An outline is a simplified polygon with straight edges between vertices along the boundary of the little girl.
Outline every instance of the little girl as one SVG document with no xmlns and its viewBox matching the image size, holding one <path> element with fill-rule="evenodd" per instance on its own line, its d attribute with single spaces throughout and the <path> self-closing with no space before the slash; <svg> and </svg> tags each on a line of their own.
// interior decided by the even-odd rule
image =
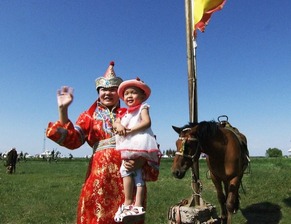
<svg viewBox="0 0 291 224">
<path fill-rule="evenodd" d="M 121 157 L 123 160 L 134 159 L 141 157 L 145 159 L 149 163 L 158 169 L 160 160 L 160 156 L 161 154 L 154 135 L 151 129 L 151 121 L 149 113 L 149 105 L 144 102 L 149 98 L 151 91 L 147 85 L 138 78 L 131 80 L 125 81 L 121 83 L 118 89 L 118 94 L 128 107 L 127 109 L 123 108 L 118 113 L 117 118 L 113 125 L 113 127 L 116 133 L 116 149 L 121 151 Z M 142 169 L 138 169 L 133 171 L 127 171 L 123 165 L 120 168 L 121 175 L 123 178 L 124 192 L 125 200 L 123 205 L 121 205 L 114 218 L 116 222 L 122 222 L 126 223 L 126 220 L 132 220 L 132 218 L 144 218 L 145 210 L 142 206 L 144 199 L 143 197 L 145 188 L 145 182 L 142 176 Z M 135 203 L 133 193 L 134 189 L 134 183 L 136 187 Z"/>
</svg>

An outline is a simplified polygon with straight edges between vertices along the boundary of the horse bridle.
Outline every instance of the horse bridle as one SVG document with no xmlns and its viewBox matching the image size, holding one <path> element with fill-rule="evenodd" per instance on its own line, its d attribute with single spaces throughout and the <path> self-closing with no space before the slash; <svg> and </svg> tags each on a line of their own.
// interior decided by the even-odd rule
<svg viewBox="0 0 291 224">
<path fill-rule="evenodd" d="M 182 156 L 182 157 L 191 159 L 193 164 L 194 164 L 194 160 L 198 153 L 200 151 L 198 150 L 200 146 L 199 141 L 197 138 L 193 137 L 179 137 L 178 140 L 182 140 L 182 145 L 175 154 L 176 155 Z M 193 196 L 201 196 L 202 188 L 202 184 L 200 180 L 195 178 L 196 175 L 195 174 L 194 167 L 192 167 L 192 184 Z M 185 154 L 185 146 L 187 141 L 199 142 L 198 143 L 196 147 L 194 155 Z M 197 183 L 199 189 L 197 193 L 194 186 L 194 183 Z M 182 130 L 183 131 L 191 130 L 191 128 L 187 128 Z"/>
<path fill-rule="evenodd" d="M 175 155 L 177 155 L 187 158 L 191 159 L 193 161 L 195 157 L 198 153 L 199 143 L 198 139 L 194 137 L 179 137 L 178 140 L 182 140 L 182 145 L 180 149 L 179 147 L 178 152 L 175 153 Z M 187 141 L 189 141 L 198 142 L 194 155 L 190 155 L 185 153 L 185 146 Z M 183 129 L 182 131 L 186 131 L 191 129 L 189 128 L 185 128 L 187 129 Z"/>
</svg>

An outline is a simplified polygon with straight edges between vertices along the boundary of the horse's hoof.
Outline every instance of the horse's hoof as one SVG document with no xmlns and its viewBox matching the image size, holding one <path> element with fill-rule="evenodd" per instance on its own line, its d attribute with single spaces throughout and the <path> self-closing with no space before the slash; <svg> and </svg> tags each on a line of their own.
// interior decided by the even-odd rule
<svg viewBox="0 0 291 224">
<path fill-rule="evenodd" d="M 220 217 L 220 223 L 223 224 L 227 224 L 227 218 L 225 217 Z"/>
</svg>

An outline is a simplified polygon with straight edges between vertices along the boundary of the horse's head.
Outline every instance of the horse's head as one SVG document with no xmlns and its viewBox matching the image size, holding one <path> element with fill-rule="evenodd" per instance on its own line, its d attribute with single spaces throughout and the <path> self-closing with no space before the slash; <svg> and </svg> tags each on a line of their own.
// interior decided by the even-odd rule
<svg viewBox="0 0 291 224">
<path fill-rule="evenodd" d="M 172 173 L 175 178 L 177 178 L 182 179 L 185 175 L 186 171 L 193 165 L 194 160 L 198 160 L 200 155 L 200 152 L 198 140 L 196 136 L 197 129 L 197 125 L 190 123 L 190 124 L 180 128 L 173 126 L 172 127 L 179 135 L 179 136 L 176 142 L 176 148 L 177 148 L 174 159 L 172 167 Z"/>
</svg>

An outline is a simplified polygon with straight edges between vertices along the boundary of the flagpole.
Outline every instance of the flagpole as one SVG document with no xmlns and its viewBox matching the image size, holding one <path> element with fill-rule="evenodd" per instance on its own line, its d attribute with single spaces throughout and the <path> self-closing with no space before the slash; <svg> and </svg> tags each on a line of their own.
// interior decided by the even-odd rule
<svg viewBox="0 0 291 224">
<path fill-rule="evenodd" d="M 194 38 L 193 40 L 193 28 L 192 19 L 191 0 L 185 0 L 185 9 L 186 19 L 187 49 L 187 55 L 188 77 L 188 84 L 189 106 L 189 118 L 190 122 L 198 122 L 197 98 L 197 87 L 196 66 L 196 42 Z"/>
<path fill-rule="evenodd" d="M 196 65 L 196 43 L 195 38 L 193 41 L 193 28 L 194 26 L 192 20 L 192 6 L 192 0 L 185 0 L 185 6 L 186 28 L 187 56 L 188 78 L 188 84 L 189 106 L 189 114 L 190 122 L 194 122 L 197 123 L 198 121 L 197 94 L 197 88 Z M 192 173 L 192 184 L 193 196 L 194 200 L 190 203 L 196 205 L 200 205 L 200 199 L 199 164 L 199 160 L 193 162 Z"/>
</svg>

